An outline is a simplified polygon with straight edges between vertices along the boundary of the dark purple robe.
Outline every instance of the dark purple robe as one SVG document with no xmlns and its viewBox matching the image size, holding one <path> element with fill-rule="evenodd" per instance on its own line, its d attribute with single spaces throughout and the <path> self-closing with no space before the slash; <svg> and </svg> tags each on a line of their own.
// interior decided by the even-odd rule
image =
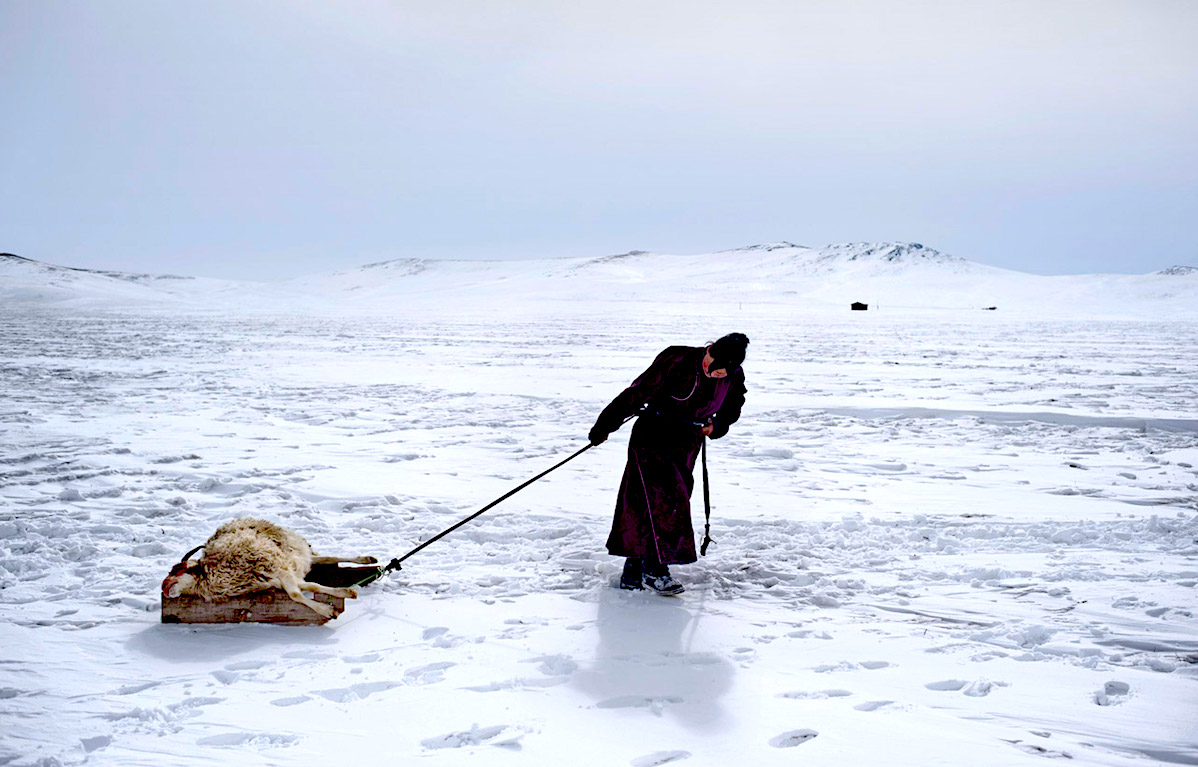
<svg viewBox="0 0 1198 767">
<path fill-rule="evenodd" d="M 706 347 L 671 346 L 658 355 L 651 366 L 601 412 L 593 431 L 605 436 L 620 427 L 624 420 L 644 407 L 646 411 L 634 424 L 628 448 L 628 458 L 618 495 L 613 524 L 606 548 L 613 555 L 639 558 L 663 564 L 686 564 L 697 560 L 690 510 L 694 465 L 703 441 L 701 425 L 714 418 L 713 438 L 722 437 L 740 416 L 746 391 L 743 370 L 738 368 L 721 379 L 706 377 L 701 369 Z"/>
</svg>

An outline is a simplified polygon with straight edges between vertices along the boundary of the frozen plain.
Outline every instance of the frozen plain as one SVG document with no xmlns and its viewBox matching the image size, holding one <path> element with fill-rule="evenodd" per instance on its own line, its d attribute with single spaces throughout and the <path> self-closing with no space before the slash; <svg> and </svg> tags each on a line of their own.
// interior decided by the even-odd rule
<svg viewBox="0 0 1198 767">
<path fill-rule="evenodd" d="M 1054 757 L 1091 765 L 1198 764 L 1198 540 L 1198 324 L 1188 320 L 1017 319 L 998 313 L 911 310 L 875 313 L 644 302 L 517 310 L 498 295 L 480 311 L 453 313 L 418 305 L 383 316 L 75 312 L 14 305 L 0 313 L 0 755 L 0 765 L 317 764 L 366 760 L 452 764 L 762 764 L 1019 765 Z M 733 329 L 750 335 L 749 398 L 741 424 L 710 448 L 715 546 L 698 564 L 674 569 L 689 591 L 673 599 L 612 589 L 620 563 L 602 551 L 629 428 L 414 558 L 324 628 L 160 626 L 157 586 L 171 563 L 232 516 L 268 516 L 301 531 L 320 553 L 396 556 L 581 447 L 595 414 L 668 343 L 700 344 Z"/>
</svg>

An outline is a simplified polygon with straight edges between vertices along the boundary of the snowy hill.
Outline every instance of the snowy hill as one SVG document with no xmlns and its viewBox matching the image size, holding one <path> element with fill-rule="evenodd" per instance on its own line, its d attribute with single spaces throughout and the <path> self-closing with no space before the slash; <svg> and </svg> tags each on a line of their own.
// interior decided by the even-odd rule
<svg viewBox="0 0 1198 767">
<path fill-rule="evenodd" d="M 0 298 L 7 304 L 46 304 L 113 309 L 180 306 L 195 310 L 322 311 L 384 313 L 435 308 L 449 302 L 457 308 L 493 311 L 497 300 L 508 310 L 557 312 L 613 303 L 646 302 L 700 310 L 715 300 L 741 307 L 779 306 L 794 311 L 841 312 L 852 301 L 866 302 L 875 310 L 976 310 L 991 307 L 1039 316 L 1198 317 L 1198 268 L 1179 266 L 1144 275 L 1034 275 L 980 264 L 916 243 L 845 243 L 812 248 L 781 241 L 692 256 L 637 251 L 600 257 L 509 261 L 400 259 L 274 283 L 257 283 L 85 270 L 50 265 L 7 254 L 0 256 Z"/>
<path fill-rule="evenodd" d="M 650 302 L 701 308 L 715 300 L 743 307 L 768 305 L 797 311 L 842 312 L 852 301 L 862 301 L 884 310 L 955 310 L 988 308 L 1050 316 L 1198 316 L 1198 272 L 1179 267 L 1153 274 L 1041 276 L 993 267 L 941 252 L 918 243 L 846 243 L 813 248 L 782 241 L 693 256 L 636 251 L 593 258 L 495 262 L 404 259 L 290 281 L 287 285 L 333 302 L 351 294 L 359 307 L 393 305 L 398 301 L 447 300 L 488 303 L 492 296 L 502 296 L 509 305 Z"/>
<path fill-rule="evenodd" d="M 0 254 L 0 294 L 6 302 L 52 302 L 83 299 L 90 296 L 99 299 L 155 300 L 159 292 L 153 286 L 169 280 L 183 280 L 188 278 L 90 270 L 43 263 L 12 254 Z"/>
<path fill-rule="evenodd" d="M 0 301 L 7 306 L 17 305 L 79 309 L 126 310 L 185 308 L 195 310 L 233 311 L 245 307 L 270 307 L 281 309 L 294 302 L 294 291 L 280 291 L 271 284 L 187 277 L 162 274 L 148 274 L 66 267 L 37 261 L 5 252 L 0 257 Z"/>
<path fill-rule="evenodd" d="M 1184 276 L 1198 274 L 1198 267 L 1178 265 L 1176 265 L 1154 273 L 1154 274 L 1172 276 Z"/>
</svg>

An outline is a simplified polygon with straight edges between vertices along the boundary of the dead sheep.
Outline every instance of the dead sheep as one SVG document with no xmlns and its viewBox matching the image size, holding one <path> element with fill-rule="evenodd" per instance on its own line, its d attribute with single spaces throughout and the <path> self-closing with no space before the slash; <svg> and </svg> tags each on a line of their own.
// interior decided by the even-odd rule
<svg viewBox="0 0 1198 767">
<path fill-rule="evenodd" d="M 333 618 L 333 608 L 312 598 L 303 592 L 321 593 L 344 598 L 355 598 L 358 594 L 351 588 L 330 587 L 306 581 L 305 577 L 314 564 L 333 564 L 344 562 L 371 565 L 377 561 L 372 557 L 343 558 L 315 556 L 306 540 L 293 531 L 266 520 L 243 518 L 224 523 L 204 544 L 198 566 L 176 565 L 161 587 L 164 597 L 176 598 L 186 595 L 197 595 L 210 602 L 221 602 L 243 595 L 273 588 L 284 590 L 291 599 L 306 606 L 326 619 Z"/>
</svg>

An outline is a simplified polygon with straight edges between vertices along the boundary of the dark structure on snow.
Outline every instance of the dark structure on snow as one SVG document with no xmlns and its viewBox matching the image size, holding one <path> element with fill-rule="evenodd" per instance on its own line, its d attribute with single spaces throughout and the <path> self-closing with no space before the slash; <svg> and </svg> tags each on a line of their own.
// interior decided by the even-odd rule
<svg viewBox="0 0 1198 767">
<path fill-rule="evenodd" d="M 853 302 L 851 305 L 851 310 L 856 311 L 864 311 L 868 310 L 868 304 L 863 303 L 859 302 Z"/>
</svg>

